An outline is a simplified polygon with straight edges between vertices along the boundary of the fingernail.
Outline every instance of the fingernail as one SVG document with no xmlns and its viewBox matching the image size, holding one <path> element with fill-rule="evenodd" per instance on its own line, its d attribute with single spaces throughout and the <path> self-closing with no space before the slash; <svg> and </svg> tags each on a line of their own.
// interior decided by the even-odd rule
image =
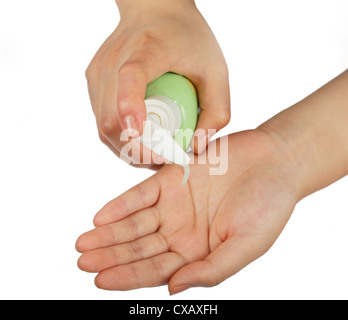
<svg viewBox="0 0 348 320">
<path fill-rule="evenodd" d="M 160 156 L 156 155 L 154 155 L 153 158 L 153 163 L 157 165 L 161 165 L 166 163 L 169 161 L 164 158 Z"/>
<path fill-rule="evenodd" d="M 129 130 L 135 129 L 135 121 L 134 116 L 130 115 L 127 115 L 124 119 L 125 125 L 126 123 L 126 128 Z"/>
<path fill-rule="evenodd" d="M 127 130 L 127 135 L 133 137 L 135 137 L 138 133 L 137 127 L 136 125 L 136 121 L 134 117 L 135 116 L 129 115 L 125 117 L 124 120 Z"/>
<path fill-rule="evenodd" d="M 173 295 L 184 291 L 192 287 L 189 285 L 180 285 L 175 287 L 174 287 L 172 291 L 171 290 L 170 295 Z"/>
<path fill-rule="evenodd" d="M 200 136 L 198 139 L 198 153 L 200 154 L 206 149 L 207 145 L 207 135 L 203 134 L 205 135 Z"/>
</svg>

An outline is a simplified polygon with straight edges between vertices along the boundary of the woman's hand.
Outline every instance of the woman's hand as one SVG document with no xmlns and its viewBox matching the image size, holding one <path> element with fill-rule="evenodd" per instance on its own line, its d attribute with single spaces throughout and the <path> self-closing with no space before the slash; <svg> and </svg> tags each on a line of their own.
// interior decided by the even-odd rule
<svg viewBox="0 0 348 320">
<path fill-rule="evenodd" d="M 199 98 L 199 104 L 202 109 L 197 126 L 199 135 L 195 138 L 193 148 L 196 154 L 202 152 L 211 137 L 207 135 L 209 129 L 219 130 L 229 122 L 230 114 L 228 71 L 222 52 L 211 30 L 197 9 L 193 0 L 147 0 L 141 1 L 129 0 L 125 1 L 119 0 L 118 5 L 121 19 L 116 29 L 104 43 L 98 51 L 88 67 L 86 73 L 91 104 L 95 115 L 100 138 L 116 155 L 120 156 L 120 151 L 126 142 L 120 140 L 121 131 L 127 129 L 137 130 L 141 135 L 146 117 L 144 98 L 147 84 L 166 72 L 171 71 L 186 76 L 195 84 Z"/>
<path fill-rule="evenodd" d="M 77 250 L 83 253 L 78 262 L 79 267 L 85 271 L 99 273 L 95 281 L 98 287 L 110 290 L 124 290 L 168 284 L 170 293 L 174 294 L 194 286 L 213 286 L 233 275 L 248 264 L 262 255 L 270 248 L 279 235 L 289 218 L 297 201 L 296 172 L 292 165 L 266 133 L 258 130 L 254 130 L 230 135 L 228 139 L 228 170 L 225 175 L 209 175 L 212 164 L 196 164 L 208 160 L 216 165 L 218 158 L 211 155 L 202 154 L 191 166 L 191 175 L 187 185 L 181 186 L 182 168 L 176 165 L 166 165 L 153 176 L 110 202 L 95 216 L 94 223 L 97 228 L 80 236 L 76 244 Z"/>
</svg>

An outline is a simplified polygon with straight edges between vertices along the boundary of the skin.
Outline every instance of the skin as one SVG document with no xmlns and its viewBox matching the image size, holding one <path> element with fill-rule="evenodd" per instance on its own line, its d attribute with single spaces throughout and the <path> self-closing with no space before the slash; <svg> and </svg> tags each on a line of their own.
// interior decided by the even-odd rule
<svg viewBox="0 0 348 320">
<path fill-rule="evenodd" d="M 230 121 L 230 102 L 227 66 L 221 50 L 210 28 L 196 7 L 193 0 L 148 0 L 144 1 L 132 0 L 118 0 L 117 4 L 120 12 L 120 21 L 116 29 L 102 45 L 87 68 L 86 73 L 89 94 L 93 111 L 95 115 L 100 139 L 119 157 L 122 147 L 128 142 L 120 141 L 121 130 L 129 129 L 141 136 L 143 129 L 143 122 L 146 118 L 146 110 L 144 102 L 145 91 L 147 84 L 161 75 L 169 71 L 184 75 L 195 84 L 199 98 L 199 104 L 202 109 L 197 126 L 198 131 L 193 141 L 192 147 L 196 154 L 203 152 L 209 140 L 208 129 L 214 129 L 218 131 Z M 132 163 L 134 166 L 149 167 L 148 165 Z"/>
<path fill-rule="evenodd" d="M 94 281 L 97 287 L 109 290 L 126 290 L 167 284 L 171 295 L 195 286 L 214 286 L 231 276 L 262 255 L 271 247 L 285 226 L 297 203 L 304 197 L 332 183 L 348 174 L 348 70 L 302 101 L 277 115 L 256 129 L 228 135 L 229 168 L 224 176 L 209 175 L 210 164 L 198 164 L 197 155 L 191 169 L 191 175 L 187 185 L 181 186 L 182 169 L 175 165 L 166 165 L 154 175 L 110 202 L 98 212 L 94 219 L 95 229 L 81 235 L 76 243 L 76 249 L 82 253 L 77 265 L 84 271 L 99 273 Z M 204 153 L 198 157 L 207 157 Z"/>
<path fill-rule="evenodd" d="M 291 178 L 282 165 L 282 158 L 269 160 L 274 147 L 267 135 L 260 131 L 248 131 L 229 136 L 230 161 L 227 174 L 220 176 L 210 176 L 208 169 L 211 165 L 191 165 L 191 175 L 187 185 L 181 187 L 182 169 L 175 165 L 167 165 L 152 177 L 109 203 L 96 215 L 94 222 L 97 228 L 81 236 L 77 242 L 77 249 L 84 253 L 77 263 L 82 270 L 90 272 L 100 272 L 95 281 L 99 288 L 122 290 L 148 286 L 158 286 L 169 282 L 169 291 L 174 294 L 183 285 L 215 285 L 222 281 L 227 273 L 231 275 L 265 252 L 278 236 L 290 215 L 295 204 L 296 195 L 288 185 Z M 229 251 L 229 259 L 224 258 L 225 251 Z M 236 261 L 232 267 L 229 260 Z"/>
</svg>

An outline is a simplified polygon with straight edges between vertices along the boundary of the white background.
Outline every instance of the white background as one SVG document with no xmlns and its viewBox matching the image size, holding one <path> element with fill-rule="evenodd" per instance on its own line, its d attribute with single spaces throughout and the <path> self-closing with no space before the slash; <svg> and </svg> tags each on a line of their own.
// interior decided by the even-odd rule
<svg viewBox="0 0 348 320">
<path fill-rule="evenodd" d="M 30 0 L 0 1 L 0 216 L 0 299 L 276 299 L 348 299 L 348 200 L 348 178 L 343 179 L 300 202 L 287 226 L 273 247 L 262 257 L 231 278 L 214 288 L 196 288 L 170 298 L 166 287 L 140 289 L 127 292 L 110 292 L 97 289 L 93 284 L 94 275 L 80 271 L 75 264 L 79 256 L 74 247 L 76 238 L 82 233 L 92 228 L 92 217 L 108 201 L 152 174 L 150 171 L 132 168 L 114 156 L 98 139 L 96 127 L 88 96 L 84 72 L 93 55 L 118 23 L 118 10 L 113 0 Z M 224 1 L 198 0 L 197 4 L 219 40 L 229 66 L 232 102 L 232 121 L 220 134 L 225 134 L 255 127 L 273 115 L 297 102 L 346 69 L 348 65 L 348 1 L 330 0 L 274 0 Z"/>
</svg>

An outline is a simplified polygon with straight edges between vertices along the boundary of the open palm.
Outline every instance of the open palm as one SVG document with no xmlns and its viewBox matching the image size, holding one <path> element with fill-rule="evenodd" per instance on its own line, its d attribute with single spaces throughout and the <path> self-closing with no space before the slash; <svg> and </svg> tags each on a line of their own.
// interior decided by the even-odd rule
<svg viewBox="0 0 348 320">
<path fill-rule="evenodd" d="M 285 159 L 268 136 L 260 131 L 252 130 L 228 136 L 228 171 L 223 175 L 209 175 L 212 164 L 198 164 L 198 158 L 191 167 L 191 175 L 187 185 L 181 185 L 182 169 L 176 165 L 166 165 L 151 177 L 110 202 L 98 212 L 94 220 L 96 228 L 80 236 L 76 244 L 77 250 L 83 253 L 78 262 L 79 267 L 85 271 L 99 273 L 95 282 L 98 287 L 111 290 L 124 290 L 168 284 L 170 293 L 176 293 L 193 286 L 214 286 L 234 274 L 267 251 L 278 237 L 290 216 L 297 201 L 293 186 L 293 175 Z"/>
</svg>

